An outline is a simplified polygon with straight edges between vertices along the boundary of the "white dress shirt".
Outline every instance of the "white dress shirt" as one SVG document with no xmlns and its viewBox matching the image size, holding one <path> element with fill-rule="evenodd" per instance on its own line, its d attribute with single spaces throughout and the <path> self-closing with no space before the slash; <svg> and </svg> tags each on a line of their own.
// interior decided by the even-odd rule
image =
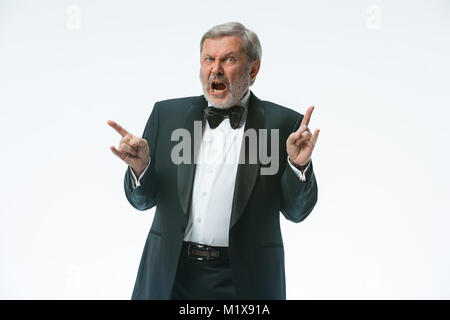
<svg viewBox="0 0 450 320">
<path fill-rule="evenodd" d="M 233 130 L 227 117 L 213 130 L 205 120 L 205 126 L 197 160 L 189 218 L 184 238 L 185 241 L 219 247 L 228 247 L 229 229 L 232 205 L 241 144 L 247 115 L 250 91 L 236 104 L 245 108 L 240 127 Z M 132 169 L 131 171 L 133 188 L 139 187 L 141 178 L 145 173 L 152 159 L 137 180 Z M 306 180 L 305 173 L 309 166 L 302 172 L 296 168 L 287 160 L 291 168 L 302 182 Z"/>
</svg>

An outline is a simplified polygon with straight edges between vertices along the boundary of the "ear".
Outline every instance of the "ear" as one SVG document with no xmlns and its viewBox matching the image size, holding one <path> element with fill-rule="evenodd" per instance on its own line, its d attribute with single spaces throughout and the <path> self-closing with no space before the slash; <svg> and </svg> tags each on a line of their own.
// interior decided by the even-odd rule
<svg viewBox="0 0 450 320">
<path fill-rule="evenodd" d="M 256 78 L 256 77 L 259 71 L 260 67 L 260 63 L 261 63 L 260 59 L 256 59 L 252 64 L 250 71 L 251 82 L 252 81 Z"/>
</svg>

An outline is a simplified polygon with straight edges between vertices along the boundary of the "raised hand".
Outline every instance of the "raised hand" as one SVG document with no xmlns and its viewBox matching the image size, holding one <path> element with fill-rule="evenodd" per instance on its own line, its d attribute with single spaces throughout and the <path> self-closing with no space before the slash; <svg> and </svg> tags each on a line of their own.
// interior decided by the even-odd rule
<svg viewBox="0 0 450 320">
<path fill-rule="evenodd" d="M 310 161 L 313 150 L 317 141 L 320 130 L 316 129 L 313 136 L 308 127 L 308 125 L 315 106 L 310 106 L 306 112 L 304 117 L 298 130 L 290 134 L 286 142 L 286 146 L 289 159 L 294 165 L 300 166 L 304 166 Z"/>
<path fill-rule="evenodd" d="M 107 123 L 119 133 L 122 137 L 119 143 L 119 147 L 117 150 L 114 146 L 110 146 L 111 151 L 128 165 L 132 168 L 136 176 L 139 177 L 149 163 L 150 153 L 147 141 L 145 139 L 137 137 L 126 131 L 125 129 L 115 122 L 110 119 Z"/>
</svg>

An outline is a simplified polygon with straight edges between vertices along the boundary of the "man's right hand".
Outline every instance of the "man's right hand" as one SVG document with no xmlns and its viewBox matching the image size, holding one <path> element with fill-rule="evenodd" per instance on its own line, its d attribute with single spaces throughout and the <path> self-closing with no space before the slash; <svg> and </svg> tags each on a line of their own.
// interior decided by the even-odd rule
<svg viewBox="0 0 450 320">
<path fill-rule="evenodd" d="M 140 176 L 148 164 L 150 157 L 150 152 L 148 144 L 146 140 L 142 138 L 136 137 L 127 131 L 117 123 L 111 120 L 110 119 L 107 123 L 119 133 L 122 137 L 119 143 L 119 147 L 117 150 L 114 146 L 110 146 L 111 151 L 133 169 L 136 177 Z"/>
</svg>

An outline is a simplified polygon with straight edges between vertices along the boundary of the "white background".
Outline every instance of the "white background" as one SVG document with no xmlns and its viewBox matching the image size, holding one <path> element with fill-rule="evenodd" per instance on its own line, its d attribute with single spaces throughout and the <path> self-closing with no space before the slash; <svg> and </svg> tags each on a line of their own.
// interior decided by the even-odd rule
<svg viewBox="0 0 450 320">
<path fill-rule="evenodd" d="M 303 223 L 295 224 L 281 218 L 285 245 L 288 299 L 373 299 L 450 298 L 449 204 L 450 178 L 448 145 L 450 113 L 449 77 L 450 71 L 450 1 L 251 1 L 110 1 L 104 0 L 38 1 L 0 0 L 0 293 L 2 299 L 130 299 L 144 243 L 155 211 L 137 212 L 126 200 L 122 186 L 126 165 L 111 153 L 108 146 L 117 144 L 121 137 L 105 124 L 108 119 L 116 120 L 132 133 L 140 136 L 155 102 L 163 99 L 202 94 L 199 79 L 199 41 L 205 31 L 216 24 L 238 20 L 259 34 L 263 49 L 262 67 L 252 91 L 260 98 L 284 105 L 303 113 L 309 105 L 316 105 L 310 127 L 322 129 L 313 159 L 319 190 L 319 200 L 312 214 Z"/>
</svg>

